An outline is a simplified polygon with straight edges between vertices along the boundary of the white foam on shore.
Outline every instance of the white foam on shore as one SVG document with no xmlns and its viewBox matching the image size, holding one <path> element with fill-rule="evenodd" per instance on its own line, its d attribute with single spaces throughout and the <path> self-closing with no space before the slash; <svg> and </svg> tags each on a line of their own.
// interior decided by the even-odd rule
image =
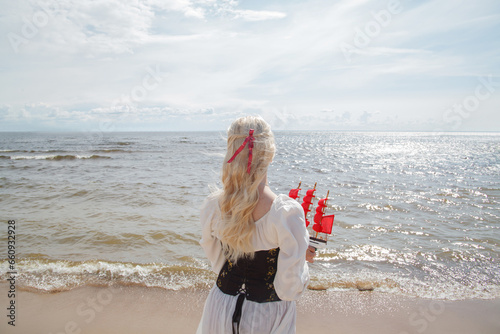
<svg viewBox="0 0 500 334">
<path fill-rule="evenodd" d="M 86 159 L 109 159 L 111 158 L 106 156 L 92 155 L 25 155 L 21 156 L 13 155 L 15 156 L 10 156 L 10 160 L 63 160 Z"/>
<path fill-rule="evenodd" d="M 17 282 L 24 287 L 38 290 L 51 291 L 60 291 L 69 290 L 79 286 L 90 285 L 108 286 L 113 284 L 142 286 L 163 288 L 169 290 L 179 290 L 197 288 L 209 288 L 214 284 L 216 276 L 208 267 L 206 263 L 200 261 L 190 265 L 170 265 L 159 263 L 151 263 L 145 264 L 113 262 L 99 260 L 87 261 L 72 261 L 37 259 L 24 259 L 17 262 Z M 317 290 L 349 291 L 349 290 L 376 291 L 391 294 L 414 297 L 453 300 L 478 299 L 492 299 L 500 297 L 500 286 L 492 284 L 470 286 L 454 281 L 421 280 L 398 273 L 389 273 L 376 270 L 361 270 L 354 272 L 347 272 L 333 269 L 319 272 L 312 267 L 310 289 Z M 0 264 L 0 279 L 5 280 L 8 276 L 8 263 L 5 261 Z"/>
<path fill-rule="evenodd" d="M 159 287 L 171 290 L 177 290 L 189 288 L 201 287 L 212 283 L 213 279 L 207 270 L 193 266 L 169 265 L 157 263 L 143 264 L 111 262 L 101 260 L 76 262 L 68 261 L 34 260 L 20 260 L 17 264 L 17 281 L 27 288 L 49 291 L 69 290 L 78 286 L 89 285 L 110 285 L 114 284 L 147 286 L 148 287 Z M 5 280 L 8 276 L 8 264 L 5 260 L 0 266 L 0 278 Z"/>
</svg>

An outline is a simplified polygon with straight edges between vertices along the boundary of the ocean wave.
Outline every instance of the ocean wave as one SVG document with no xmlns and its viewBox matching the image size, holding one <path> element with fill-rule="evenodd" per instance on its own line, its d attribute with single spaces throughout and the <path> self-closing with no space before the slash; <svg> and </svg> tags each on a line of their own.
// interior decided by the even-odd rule
<svg viewBox="0 0 500 334">
<path fill-rule="evenodd" d="M 58 260 L 47 259 L 40 256 L 36 259 L 21 259 L 16 263 L 17 271 L 16 281 L 21 289 L 31 289 L 52 292 L 66 291 L 80 286 L 91 285 L 109 286 L 115 284 L 165 288 L 169 290 L 179 290 L 193 288 L 206 288 L 212 284 L 215 279 L 214 275 L 207 267 L 188 265 L 170 265 L 159 263 L 140 264 L 128 262 L 113 262 L 101 260 L 78 261 Z M 0 277 L 3 281 L 8 278 L 8 263 L 5 261 L 0 264 Z"/>
<path fill-rule="evenodd" d="M 0 158 L 4 159 L 17 160 L 51 160 L 56 161 L 65 160 L 88 159 L 112 159 L 111 157 L 99 155 L 23 155 L 15 156 L 0 156 Z"/>
<path fill-rule="evenodd" d="M 62 150 L 53 149 L 43 150 L 18 150 L 6 149 L 4 150 L 0 150 L 0 152 L 9 153 L 57 153 L 66 152 L 68 151 Z"/>
<path fill-rule="evenodd" d="M 95 150 L 92 152 L 101 152 L 108 153 L 123 152 L 130 153 L 131 151 L 120 149 L 113 148 L 111 149 L 105 149 Z"/>
<path fill-rule="evenodd" d="M 484 239 L 482 244 L 477 244 L 473 242 L 455 242 L 450 245 L 455 248 L 444 247 L 438 250 L 428 251 L 403 251 L 387 247 L 367 244 L 350 246 L 340 249 L 326 249 L 318 254 L 318 259 L 324 262 L 363 263 L 386 263 L 392 265 L 410 266 L 414 268 L 434 266 L 440 263 L 445 264 L 445 267 L 457 267 L 457 263 L 464 265 L 473 265 L 477 268 L 481 268 L 487 271 L 495 272 L 499 267 L 497 259 L 492 253 L 487 251 L 491 246 L 495 247 L 495 240 L 490 240 Z M 410 235 L 414 235 L 418 237 L 425 235 L 424 232 L 415 231 L 404 233 Z M 371 230 L 382 230 L 384 233 L 384 228 L 376 227 Z M 500 275 L 496 275 L 496 279 L 500 281 Z"/>
<path fill-rule="evenodd" d="M 316 275 L 312 275 L 309 289 L 316 290 L 325 290 L 344 291 L 348 290 L 369 291 L 374 291 L 411 297 L 448 300 L 486 299 L 491 299 L 500 298 L 500 285 L 496 284 L 484 284 L 468 285 L 452 280 L 421 279 L 400 273 L 384 272 L 377 270 L 369 270 L 365 269 L 353 272 L 339 271 L 333 271 L 329 273 L 320 273 Z"/>
<path fill-rule="evenodd" d="M 488 256 L 478 251 L 485 247 L 470 242 L 453 244 L 456 249 L 451 250 L 444 248 L 440 251 L 403 251 L 375 245 L 356 245 L 342 249 L 328 249 L 319 253 L 317 257 L 317 266 L 319 274 L 327 277 L 318 288 L 342 288 L 364 290 L 374 289 L 386 292 L 400 293 L 414 297 L 429 298 L 460 299 L 488 299 L 500 297 L 500 284 L 499 267 L 494 257 Z M 336 275 L 333 280 L 331 275 Z"/>
<path fill-rule="evenodd" d="M 403 212 L 406 211 L 401 208 L 399 208 L 390 204 L 381 205 L 368 203 L 363 203 L 358 205 L 358 208 L 364 208 L 369 211 L 381 211 L 379 212 L 387 211 L 401 211 Z"/>
<path fill-rule="evenodd" d="M 48 259 L 44 254 L 32 254 L 33 258 L 19 260 L 16 264 L 18 273 L 16 279 L 19 289 L 49 292 L 67 291 L 82 286 L 109 286 L 116 285 L 153 287 L 171 290 L 200 289 L 209 289 L 215 282 L 216 276 L 210 269 L 206 262 L 190 258 L 189 263 L 170 264 L 158 263 L 150 263 L 114 262 L 102 260 L 74 261 Z M 313 265 L 311 269 L 311 279 L 308 289 L 313 290 L 322 290 L 345 291 L 353 290 L 364 291 L 373 291 L 414 297 L 453 300 L 476 299 L 491 299 L 500 297 L 500 284 L 491 284 L 465 285 L 453 280 L 431 280 L 427 278 L 421 279 L 401 273 L 366 269 L 349 271 L 332 268 L 328 270 L 319 270 Z M 0 279 L 4 281 L 9 277 L 7 260 L 0 263 Z"/>
</svg>

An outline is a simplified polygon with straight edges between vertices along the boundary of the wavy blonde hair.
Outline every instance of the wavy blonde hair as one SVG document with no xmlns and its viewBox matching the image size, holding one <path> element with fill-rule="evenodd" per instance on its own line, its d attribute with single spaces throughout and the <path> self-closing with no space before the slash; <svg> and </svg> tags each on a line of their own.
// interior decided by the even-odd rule
<svg viewBox="0 0 500 334">
<path fill-rule="evenodd" d="M 267 169 L 275 154 L 275 146 L 274 137 L 270 127 L 261 117 L 248 116 L 240 118 L 233 122 L 228 130 L 227 150 L 222 169 L 222 180 L 223 188 L 219 196 L 219 204 L 221 212 L 221 220 L 218 233 L 226 256 L 229 261 L 236 262 L 240 258 L 246 256 L 253 257 L 254 249 L 251 243 L 255 228 L 254 220 L 252 214 L 259 200 L 259 186 L 266 177 Z M 253 156 L 250 173 L 246 173 L 249 155 L 248 144 L 235 158 L 231 163 L 227 163 L 249 134 L 250 129 L 254 129 L 254 139 Z"/>
</svg>

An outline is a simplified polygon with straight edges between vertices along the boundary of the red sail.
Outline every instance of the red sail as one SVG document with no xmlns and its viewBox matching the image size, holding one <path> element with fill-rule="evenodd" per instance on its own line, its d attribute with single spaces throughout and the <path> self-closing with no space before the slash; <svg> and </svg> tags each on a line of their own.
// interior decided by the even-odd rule
<svg viewBox="0 0 500 334">
<path fill-rule="evenodd" d="M 314 217 L 314 222 L 318 224 L 321 224 L 321 220 L 324 214 L 324 208 L 328 207 L 327 206 L 324 202 L 328 199 L 326 198 L 322 198 L 324 199 L 319 199 L 318 204 L 318 205 L 316 208 L 316 213 Z"/>
<path fill-rule="evenodd" d="M 324 216 L 321 222 L 321 225 L 322 233 L 331 234 L 334 220 L 334 215 L 327 215 L 329 216 Z"/>
<path fill-rule="evenodd" d="M 305 214 L 306 216 L 309 211 L 310 213 L 310 211 L 309 207 L 311 203 L 302 203 L 302 206 Z"/>
<path fill-rule="evenodd" d="M 304 196 L 302 204 L 302 206 L 304 209 L 305 214 L 307 215 L 308 212 L 310 212 L 310 205 L 312 204 L 312 200 L 314 196 L 314 195 L 311 196 L 309 195 L 305 196 Z M 308 192 L 309 194 L 309 191 Z"/>
<path fill-rule="evenodd" d="M 299 188 L 297 189 L 291 189 L 289 193 L 289 197 L 295 199 L 296 199 L 300 196 L 298 195 L 300 190 L 302 189 Z"/>
<path fill-rule="evenodd" d="M 315 232 L 320 233 L 322 232 L 322 228 L 321 224 L 315 223 L 312 228 Z"/>
<path fill-rule="evenodd" d="M 306 220 L 306 227 L 308 227 L 310 223 L 307 217 L 308 212 L 310 212 L 310 205 L 312 204 L 312 200 L 315 196 L 314 195 L 314 191 L 315 193 L 316 189 L 309 189 L 311 190 L 307 190 L 306 194 L 303 198 L 302 206 L 305 214 Z"/>
<path fill-rule="evenodd" d="M 308 205 L 312 204 L 312 198 L 315 196 L 304 196 L 303 200 L 303 204 L 308 204 Z"/>
</svg>

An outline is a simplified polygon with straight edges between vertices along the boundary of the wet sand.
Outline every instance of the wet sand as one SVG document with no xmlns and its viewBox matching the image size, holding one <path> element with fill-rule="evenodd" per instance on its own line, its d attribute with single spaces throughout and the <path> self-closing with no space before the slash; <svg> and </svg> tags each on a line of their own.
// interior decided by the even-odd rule
<svg viewBox="0 0 500 334">
<path fill-rule="evenodd" d="M 54 293 L 46 293 L 16 290 L 15 328 L 8 324 L 8 308 L 7 285 L 3 283 L 0 286 L 0 305 L 3 312 L 0 325 L 0 333 L 40 334 L 83 333 L 93 334 L 172 333 L 178 334 L 195 333 L 208 291 L 169 291 L 164 289 L 133 286 L 101 287 L 80 287 L 69 291 Z M 495 334 L 500 333 L 500 299 L 487 300 L 446 301 L 403 297 L 374 291 L 345 291 L 341 292 L 308 290 L 297 303 L 297 333 L 344 333 L 348 334 L 361 333 L 407 334 L 418 333 L 468 333 Z"/>
</svg>

